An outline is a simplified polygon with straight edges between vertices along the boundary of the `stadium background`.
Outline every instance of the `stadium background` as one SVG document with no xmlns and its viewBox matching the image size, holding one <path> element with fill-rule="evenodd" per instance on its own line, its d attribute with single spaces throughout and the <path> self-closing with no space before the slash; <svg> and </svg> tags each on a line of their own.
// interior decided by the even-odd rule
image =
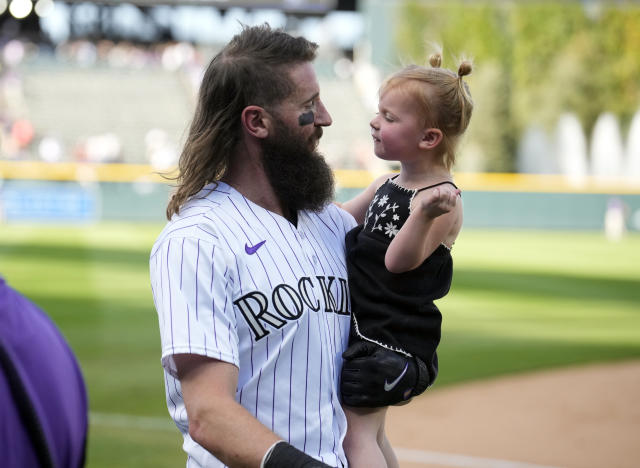
<svg viewBox="0 0 640 468">
<path fill-rule="evenodd" d="M 0 1 L 0 275 L 52 314 L 80 358 L 91 394 L 90 466 L 181 466 L 178 434 L 167 421 L 159 366 L 159 343 L 147 275 L 148 251 L 164 220 L 164 207 L 172 186 L 161 175 L 171 173 L 194 103 L 202 67 L 239 24 L 266 21 L 304 35 L 321 44 L 317 68 L 324 100 L 335 123 L 326 131 L 320 147 L 336 171 L 338 201 L 354 195 L 382 170 L 395 169 L 383 165 L 372 156 L 368 127 L 381 77 L 413 56 L 423 61 L 428 41 L 441 42 L 449 53 L 470 52 L 476 59 L 476 70 L 469 80 L 478 108 L 467 138 L 462 145 L 456 178 L 464 193 L 465 229 L 455 253 L 457 267 L 453 294 L 443 304 L 448 313 L 442 351 L 443 372 L 437 385 L 443 390 L 466 381 L 574 364 L 619 361 L 640 356 L 640 64 L 637 56 L 626 56 L 640 47 L 640 8 L 636 2 L 392 2 L 383 0 L 102 2 Z M 517 80 L 521 70 L 504 68 L 513 81 L 506 83 L 494 66 L 503 46 L 487 45 L 486 37 L 518 33 L 519 42 L 542 56 L 557 54 L 542 64 L 531 63 L 534 81 L 547 79 L 535 75 L 535 65 L 561 84 L 532 91 Z M 592 62 L 580 54 L 591 39 L 581 28 L 582 21 L 596 31 L 620 30 L 607 57 L 620 60 L 614 68 L 618 83 L 570 80 Z M 511 455 L 512 459 L 565 466 L 588 466 L 533 453 L 529 459 Z M 517 17 L 542 15 L 538 31 L 528 31 Z M 610 466 L 632 466 L 638 450 L 624 452 Z M 486 26 L 482 19 L 499 18 L 508 24 Z M 562 93 L 582 91 L 583 102 Z M 419 450 L 438 450 L 424 440 Z M 566 37 L 563 49 L 552 38 Z M 476 42 L 490 51 L 473 50 Z M 459 40 L 460 28 L 470 37 Z"/>
</svg>

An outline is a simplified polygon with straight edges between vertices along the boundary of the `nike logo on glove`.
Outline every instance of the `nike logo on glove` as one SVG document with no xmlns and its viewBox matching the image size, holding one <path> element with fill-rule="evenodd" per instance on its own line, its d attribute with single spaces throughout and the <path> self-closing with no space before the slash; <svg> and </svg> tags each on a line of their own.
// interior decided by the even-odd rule
<svg viewBox="0 0 640 468">
<path fill-rule="evenodd" d="M 388 392 L 392 390 L 399 382 L 406 373 L 408 368 L 408 363 L 406 363 L 404 368 L 400 375 L 394 380 L 389 383 L 385 378 L 384 389 L 384 390 Z"/>
<path fill-rule="evenodd" d="M 245 243 L 245 252 L 250 255 L 254 254 L 264 243 L 265 245 L 266 240 L 264 240 L 252 246 L 249 246 L 249 245 Z"/>
</svg>

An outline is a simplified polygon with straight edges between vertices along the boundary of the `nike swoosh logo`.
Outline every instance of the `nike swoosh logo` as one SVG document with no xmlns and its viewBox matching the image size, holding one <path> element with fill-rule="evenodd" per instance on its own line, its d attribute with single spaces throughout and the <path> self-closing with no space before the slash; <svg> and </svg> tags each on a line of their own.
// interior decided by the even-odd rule
<svg viewBox="0 0 640 468">
<path fill-rule="evenodd" d="M 408 363 L 406 363 L 404 368 L 400 375 L 394 380 L 390 383 L 385 379 L 384 388 L 385 391 L 388 392 L 392 390 L 398 383 L 406 373 L 408 369 Z"/>
<path fill-rule="evenodd" d="M 245 252 L 250 255 L 254 254 L 264 243 L 265 245 L 266 240 L 264 240 L 252 246 L 250 246 L 247 244 L 245 244 Z"/>
</svg>

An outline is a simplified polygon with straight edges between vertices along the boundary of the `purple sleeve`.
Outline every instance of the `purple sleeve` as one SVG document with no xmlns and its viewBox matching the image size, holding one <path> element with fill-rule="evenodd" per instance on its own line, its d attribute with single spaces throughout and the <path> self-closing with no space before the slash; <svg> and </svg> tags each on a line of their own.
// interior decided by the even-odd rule
<svg viewBox="0 0 640 468">
<path fill-rule="evenodd" d="M 88 407 L 86 389 L 81 371 L 73 352 L 56 326 L 41 310 L 23 296 L 11 288 L 0 277 L 0 340 L 18 375 L 37 415 L 54 460 L 57 466 L 76 467 L 83 463 L 88 423 Z M 15 398 L 8 391 L 8 382 L 4 370 L 0 378 L 0 406 L 3 416 L 0 426 L 0 459 L 6 467 L 32 466 L 33 453 L 22 419 L 17 411 Z M 12 454 L 5 454 L 8 449 Z M 5 465 L 7 459 L 12 460 Z"/>
</svg>

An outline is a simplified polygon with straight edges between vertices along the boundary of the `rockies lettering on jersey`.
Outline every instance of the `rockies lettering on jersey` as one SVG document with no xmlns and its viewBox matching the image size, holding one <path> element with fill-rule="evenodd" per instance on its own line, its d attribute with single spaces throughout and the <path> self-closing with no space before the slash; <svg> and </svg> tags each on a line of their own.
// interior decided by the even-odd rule
<svg viewBox="0 0 640 468">
<path fill-rule="evenodd" d="M 331 203 L 318 212 L 300 211 L 296 225 L 253 203 L 226 183 L 207 186 L 188 201 L 160 233 L 150 255 L 151 287 L 158 315 L 164 372 L 167 407 L 184 440 L 188 468 L 222 468 L 226 466 L 190 437 L 188 419 L 174 357 L 178 354 L 199 355 L 231 364 L 239 370 L 235 398 L 252 416 L 295 447 L 331 466 L 346 466 L 347 460 L 341 443 L 346 432 L 346 418 L 340 404 L 338 390 L 343 353 L 348 344 L 350 325 L 350 300 L 345 259 L 345 234 L 355 226 L 355 219 Z"/>
<path fill-rule="evenodd" d="M 245 320 L 255 335 L 255 341 L 262 339 L 271 332 L 265 328 L 262 322 L 278 329 L 282 328 L 288 321 L 299 319 L 303 313 L 303 305 L 316 312 L 320 310 L 320 302 L 312 303 L 309 297 L 308 287 L 313 287 L 313 283 L 310 277 L 304 277 L 299 280 L 297 289 L 287 284 L 279 284 L 272 291 L 272 304 L 276 315 L 268 310 L 269 304 L 267 297 L 261 291 L 251 291 L 233 302 L 240 310 Z M 339 304 L 330 288 L 336 278 L 332 277 L 317 276 L 318 285 L 321 289 L 325 312 L 331 312 L 342 315 L 349 315 L 347 300 L 347 281 L 343 278 L 338 278 L 341 291 Z"/>
</svg>

